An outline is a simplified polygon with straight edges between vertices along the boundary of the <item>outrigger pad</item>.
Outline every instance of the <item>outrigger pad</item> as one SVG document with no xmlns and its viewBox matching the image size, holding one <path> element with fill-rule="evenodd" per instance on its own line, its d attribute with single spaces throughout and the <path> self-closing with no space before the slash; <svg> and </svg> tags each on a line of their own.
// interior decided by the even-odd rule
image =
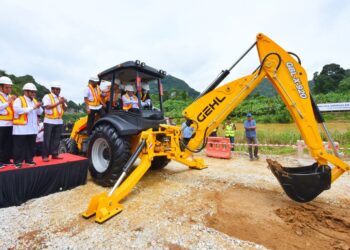
<svg viewBox="0 0 350 250">
<path fill-rule="evenodd" d="M 303 167 L 289 168 L 284 167 L 276 161 L 268 159 L 267 160 L 270 169 L 277 179 L 287 195 L 293 200 L 299 202 L 308 202 L 312 200 L 318 196 L 322 192 L 330 188 L 331 184 L 331 168 L 328 166 L 318 166 L 316 162 L 312 165 Z"/>
</svg>

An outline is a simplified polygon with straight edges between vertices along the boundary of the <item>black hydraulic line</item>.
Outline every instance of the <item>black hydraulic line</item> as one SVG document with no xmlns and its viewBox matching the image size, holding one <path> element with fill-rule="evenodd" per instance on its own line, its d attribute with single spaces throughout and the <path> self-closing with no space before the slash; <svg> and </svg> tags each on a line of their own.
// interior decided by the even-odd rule
<svg viewBox="0 0 350 250">
<path fill-rule="evenodd" d="M 288 54 L 292 55 L 297 58 L 299 64 L 301 65 L 301 61 L 298 55 L 292 52 L 288 52 Z"/>
<path fill-rule="evenodd" d="M 203 96 L 217 87 L 227 76 L 234 67 L 245 57 L 256 44 L 256 41 L 254 44 L 250 46 L 248 50 L 228 69 L 222 71 L 218 76 L 207 88 L 207 89 L 202 92 L 196 99 L 196 100 Z"/>
<path fill-rule="evenodd" d="M 113 187 L 108 194 L 110 197 L 119 186 L 127 175 L 128 172 L 133 165 L 139 155 L 146 144 L 146 140 L 144 139 L 143 139 L 136 149 L 135 151 L 129 159 L 128 161 L 123 168 L 123 170 L 117 181 L 114 185 Z"/>
<path fill-rule="evenodd" d="M 267 54 L 263 59 L 261 64 L 260 67 L 258 74 L 260 74 L 266 59 L 271 55 L 275 55 L 277 56 L 279 60 L 278 64 L 276 68 L 276 70 L 278 70 L 280 66 L 282 61 L 281 56 L 277 53 L 274 52 Z"/>
<path fill-rule="evenodd" d="M 203 141 L 202 146 L 201 144 L 200 148 L 194 150 L 189 148 L 188 146 L 184 144 L 182 140 L 180 140 L 181 145 L 188 150 L 193 153 L 197 153 L 200 152 L 206 147 L 207 143 L 207 138 L 206 134 L 207 134 L 208 127 L 207 127 L 204 133 L 203 138 L 204 138 Z"/>
<path fill-rule="evenodd" d="M 127 163 L 125 164 L 123 168 L 123 172 L 127 173 L 128 172 L 130 168 L 136 160 L 139 155 L 146 144 L 146 140 L 144 139 L 143 139 L 136 149 L 135 151 L 129 159 Z"/>
<path fill-rule="evenodd" d="M 310 98 L 314 114 L 315 117 L 318 123 L 324 123 L 325 121 L 320 111 L 311 94 L 310 93 Z"/>
</svg>

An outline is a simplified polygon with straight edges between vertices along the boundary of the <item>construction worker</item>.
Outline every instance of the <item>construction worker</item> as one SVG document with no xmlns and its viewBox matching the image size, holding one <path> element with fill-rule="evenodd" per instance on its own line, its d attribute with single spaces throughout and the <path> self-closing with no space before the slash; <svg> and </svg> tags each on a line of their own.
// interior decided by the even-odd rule
<svg viewBox="0 0 350 250">
<path fill-rule="evenodd" d="M 16 168 L 21 168 L 23 161 L 30 166 L 35 166 L 36 164 L 33 160 L 35 146 L 36 142 L 36 138 L 38 131 L 38 121 L 37 117 L 42 114 L 43 110 L 41 107 L 41 103 L 36 100 L 35 98 L 37 90 L 36 86 L 32 83 L 26 83 L 23 87 L 24 95 L 19 97 L 14 101 L 13 106 L 14 111 L 13 128 L 13 136 L 14 148 L 13 146 L 14 163 Z"/>
<path fill-rule="evenodd" d="M 187 146 L 190 140 L 191 139 L 194 132 L 194 128 L 192 126 L 191 128 L 192 121 L 190 120 L 186 120 L 186 121 L 182 123 L 181 129 L 182 133 L 182 142 L 181 147 L 182 151 L 185 147 L 183 146 L 185 145 Z"/>
<path fill-rule="evenodd" d="M 108 106 L 110 102 L 111 86 L 111 82 L 106 81 L 102 81 L 100 86 L 101 94 L 101 98 L 104 103 Z M 120 87 L 120 81 L 119 79 L 115 79 L 114 89 L 113 94 L 112 109 L 121 109 L 121 101 L 120 90 L 119 85 Z"/>
<path fill-rule="evenodd" d="M 63 124 L 62 116 L 67 106 L 64 97 L 60 96 L 61 89 L 61 85 L 57 82 L 53 82 L 51 85 L 51 92 L 43 97 L 43 106 L 45 110 L 44 127 L 44 138 L 42 154 L 42 158 L 44 162 L 49 162 L 49 156 L 51 155 L 53 159 L 63 159 L 63 157 L 59 156 L 58 151 Z"/>
<path fill-rule="evenodd" d="M 16 97 L 10 95 L 12 88 L 12 84 L 13 86 L 12 80 L 8 77 L 4 76 L 0 78 L 0 169 L 6 166 L 11 164 L 10 160 L 12 157 L 13 140 L 12 136 L 13 122 L 12 124 L 13 116 L 13 102 Z"/>
<path fill-rule="evenodd" d="M 104 102 L 101 99 L 101 92 L 99 86 L 98 87 L 99 79 L 96 77 L 90 77 L 88 85 L 86 89 L 85 87 L 84 94 L 84 100 L 86 107 L 86 111 L 88 115 L 87 127 L 87 131 L 88 135 L 90 135 L 94 123 L 95 117 L 96 113 L 97 114 L 101 117 L 105 116 L 105 112 L 104 107 L 106 106 Z"/>
<path fill-rule="evenodd" d="M 152 109 L 152 104 L 151 99 L 149 94 L 150 88 L 148 83 L 146 83 L 142 82 L 141 84 L 142 88 L 141 103 L 143 109 L 147 109 L 148 110 Z"/>
<path fill-rule="evenodd" d="M 252 161 L 254 160 L 253 155 L 253 146 L 254 148 L 254 155 L 255 159 L 259 160 L 258 151 L 258 143 L 256 129 L 256 121 L 252 118 L 252 114 L 251 113 L 247 113 L 247 120 L 245 121 L 244 122 L 245 133 L 248 145 L 248 150 L 251 162 Z"/>
<path fill-rule="evenodd" d="M 125 87 L 125 89 L 126 93 L 122 96 L 123 108 L 123 110 L 128 111 L 134 112 L 138 112 L 139 110 L 138 100 L 134 93 L 134 89 L 132 85 L 131 84 L 127 84 Z"/>
<path fill-rule="evenodd" d="M 104 103 L 108 103 L 106 102 L 109 101 L 110 95 L 111 82 L 107 81 L 102 81 L 100 85 L 101 95 L 101 99 Z"/>
<path fill-rule="evenodd" d="M 234 151 L 234 147 L 235 135 L 236 128 L 235 124 L 231 121 L 229 121 L 226 123 L 225 130 L 225 137 L 230 139 L 231 149 L 231 151 Z"/>
</svg>

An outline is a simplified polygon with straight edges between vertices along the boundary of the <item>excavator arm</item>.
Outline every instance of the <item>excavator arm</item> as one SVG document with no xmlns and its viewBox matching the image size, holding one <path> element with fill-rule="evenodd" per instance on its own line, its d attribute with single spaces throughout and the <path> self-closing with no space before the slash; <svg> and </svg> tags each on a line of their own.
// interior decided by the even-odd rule
<svg viewBox="0 0 350 250">
<path fill-rule="evenodd" d="M 189 142 L 187 149 L 190 152 L 200 148 L 209 134 L 222 123 L 227 116 L 256 88 L 265 77 L 269 79 L 278 93 L 281 97 L 298 128 L 316 163 L 311 166 L 299 168 L 287 168 L 272 166 L 270 168 L 279 181 L 286 192 L 291 199 L 301 202 L 306 202 L 312 200 L 324 190 L 330 188 L 330 184 L 346 171 L 350 170 L 349 166 L 336 155 L 329 154 L 324 149 L 317 122 L 321 123 L 331 143 L 333 142 L 323 120 L 322 116 L 312 98 L 308 84 L 307 75 L 300 62 L 295 60 L 295 54 L 287 52 L 266 36 L 262 34 L 258 34 L 256 44 L 260 60 L 260 67 L 250 75 L 240 78 L 208 92 L 203 95 L 184 110 L 183 115 L 193 123 L 196 130 L 195 136 Z M 332 169 L 328 166 L 330 162 L 334 166 Z"/>
<path fill-rule="evenodd" d="M 228 70 L 222 72 L 219 76 L 197 99 L 182 112 L 195 129 L 195 133 L 187 145 L 181 144 L 181 129 L 175 126 L 161 125 L 157 131 L 150 129 L 142 132 L 139 137 L 139 145 L 125 166 L 121 175 L 113 188 L 108 194 L 105 192 L 94 196 L 91 200 L 87 210 L 82 214 L 86 218 L 96 214 L 96 222 L 102 223 L 122 210 L 122 205 L 118 203 L 123 200 L 151 166 L 151 162 L 157 157 L 166 157 L 184 164 L 192 168 L 201 169 L 206 168 L 202 159 L 193 157 L 193 152 L 197 152 L 205 147 L 208 135 L 221 124 L 232 111 L 267 77 L 278 92 L 298 127 L 304 140 L 316 162 L 311 166 L 292 168 L 283 167 L 277 164 L 270 164 L 270 168 L 289 197 L 297 202 L 307 202 L 315 198 L 323 191 L 330 188 L 331 183 L 346 171 L 350 170 L 349 166 L 336 155 L 329 154 L 324 149 L 317 123 L 321 123 L 331 143 L 333 142 L 324 124 L 322 116 L 312 98 L 309 88 L 306 73 L 299 61 L 295 61 L 295 55 L 287 52 L 266 36 L 258 33 L 256 41 L 242 57 Z M 261 65 L 251 74 L 218 87 L 220 83 L 229 73 L 232 68 L 256 45 Z M 141 158 L 141 163 L 135 168 L 131 167 L 137 158 Z"/>
</svg>

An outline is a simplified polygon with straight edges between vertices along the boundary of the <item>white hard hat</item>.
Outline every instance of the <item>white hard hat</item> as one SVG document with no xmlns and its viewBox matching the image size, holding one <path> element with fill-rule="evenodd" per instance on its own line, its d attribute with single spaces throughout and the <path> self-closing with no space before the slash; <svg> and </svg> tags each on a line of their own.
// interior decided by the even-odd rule
<svg viewBox="0 0 350 250">
<path fill-rule="evenodd" d="M 119 85 L 121 84 L 121 83 L 120 79 L 115 79 L 115 81 L 114 82 Z"/>
<path fill-rule="evenodd" d="M 0 78 L 0 84 L 14 85 L 13 84 L 12 80 L 8 77 L 4 76 L 3 76 L 1 77 Z"/>
<path fill-rule="evenodd" d="M 57 88 L 61 89 L 61 84 L 59 82 L 53 81 L 55 82 L 52 82 L 50 86 L 52 87 L 50 88 Z"/>
<path fill-rule="evenodd" d="M 149 84 L 144 82 L 141 83 L 142 89 L 146 89 L 144 90 L 148 91 L 150 90 Z"/>
<path fill-rule="evenodd" d="M 109 86 L 111 86 L 111 82 L 107 81 L 102 81 L 100 85 L 100 90 L 104 92 L 108 91 Z"/>
<path fill-rule="evenodd" d="M 125 91 L 134 91 L 134 87 L 130 84 L 127 84 L 125 87 Z"/>
<path fill-rule="evenodd" d="M 95 76 L 91 76 L 89 79 L 89 81 L 95 82 L 99 82 L 99 78 Z"/>
<path fill-rule="evenodd" d="M 27 83 L 23 86 L 23 90 L 36 91 L 37 91 L 37 90 L 36 86 L 32 83 Z"/>
</svg>

